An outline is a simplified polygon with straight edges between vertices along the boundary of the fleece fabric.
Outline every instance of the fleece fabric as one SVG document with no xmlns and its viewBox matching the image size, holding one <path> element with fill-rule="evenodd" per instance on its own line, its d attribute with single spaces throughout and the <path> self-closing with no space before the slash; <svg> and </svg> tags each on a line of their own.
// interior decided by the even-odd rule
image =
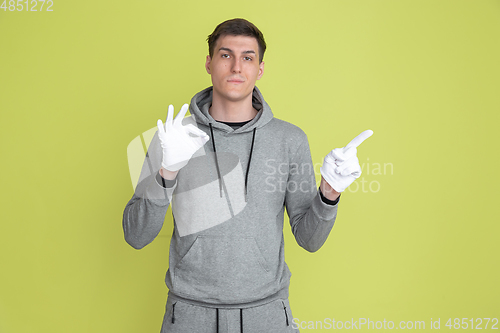
<svg viewBox="0 0 500 333">
<path fill-rule="evenodd" d="M 176 301 L 169 297 L 166 303 L 166 307 L 161 329 L 160 333 L 184 333 L 188 332 L 205 333 L 288 333 L 300 333 L 297 319 L 293 320 L 293 316 L 288 300 L 283 300 L 279 299 L 260 306 L 242 309 L 216 309 L 199 306 L 194 305 L 180 301 Z"/>
<path fill-rule="evenodd" d="M 169 267 L 165 279 L 169 292 L 169 299 L 199 306 L 221 309 L 248 308 L 287 298 L 291 273 L 285 261 L 283 229 L 285 209 L 288 215 L 291 229 L 298 244 L 309 252 L 317 251 L 325 242 L 335 222 L 338 204 L 330 205 L 322 201 L 317 186 L 307 136 L 299 127 L 276 118 L 257 87 L 253 91 L 253 106 L 258 112 L 254 119 L 236 129 L 213 119 L 208 111 L 211 105 L 213 86 L 194 95 L 190 104 L 191 116 L 184 119 L 183 124 L 192 123 L 209 135 L 210 139 L 178 173 L 175 184 L 168 188 L 162 187 L 155 177 L 160 169 L 162 153 L 157 134 L 152 138 L 135 193 L 124 209 L 123 220 L 125 240 L 137 250 L 153 241 L 161 229 L 168 208 L 171 203 L 174 225 L 170 246 Z"/>
</svg>

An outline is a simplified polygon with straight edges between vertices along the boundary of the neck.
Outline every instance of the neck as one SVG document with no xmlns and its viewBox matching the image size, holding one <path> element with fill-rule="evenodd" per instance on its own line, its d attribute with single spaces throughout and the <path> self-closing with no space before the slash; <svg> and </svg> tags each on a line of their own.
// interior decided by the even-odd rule
<svg viewBox="0 0 500 333">
<path fill-rule="evenodd" d="M 215 121 L 232 122 L 242 122 L 247 121 L 253 119 L 257 115 L 258 111 L 253 108 L 252 101 L 252 94 L 250 94 L 242 100 L 236 101 L 231 101 L 223 98 L 213 89 L 213 94 L 212 105 L 209 109 L 209 113 Z"/>
</svg>

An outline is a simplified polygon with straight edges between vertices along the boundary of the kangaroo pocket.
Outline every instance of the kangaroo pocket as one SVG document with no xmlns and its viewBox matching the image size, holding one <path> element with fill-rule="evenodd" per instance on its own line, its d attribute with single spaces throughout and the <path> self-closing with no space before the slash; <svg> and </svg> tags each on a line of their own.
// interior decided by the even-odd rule
<svg viewBox="0 0 500 333">
<path fill-rule="evenodd" d="M 250 237 L 198 235 L 188 252 L 177 264 L 174 269 L 173 292 L 190 298 L 207 302 L 233 304 L 247 302 L 265 297 L 277 291 L 278 285 L 273 274 L 261 253 L 254 238 Z"/>
</svg>

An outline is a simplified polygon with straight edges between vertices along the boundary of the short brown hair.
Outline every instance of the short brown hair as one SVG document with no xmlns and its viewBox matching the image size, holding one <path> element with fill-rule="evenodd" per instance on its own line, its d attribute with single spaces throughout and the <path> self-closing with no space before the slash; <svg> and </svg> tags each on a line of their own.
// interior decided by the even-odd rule
<svg viewBox="0 0 500 333">
<path fill-rule="evenodd" d="M 262 33 L 255 25 L 248 21 L 244 19 L 238 18 L 228 20 L 221 23 L 216 27 L 212 34 L 208 36 L 207 40 L 209 47 L 209 54 L 211 58 L 213 57 L 215 45 L 219 37 L 229 35 L 238 36 L 240 35 L 253 37 L 257 39 L 259 50 L 259 62 L 262 62 L 263 58 L 266 48 L 266 44 Z"/>
</svg>

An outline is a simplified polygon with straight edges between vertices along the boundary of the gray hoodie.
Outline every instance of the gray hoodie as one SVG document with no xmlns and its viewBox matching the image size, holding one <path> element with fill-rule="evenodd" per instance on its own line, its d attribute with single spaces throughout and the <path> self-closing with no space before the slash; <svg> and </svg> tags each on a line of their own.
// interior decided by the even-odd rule
<svg viewBox="0 0 500 333">
<path fill-rule="evenodd" d="M 134 248 L 139 249 L 152 242 L 161 229 L 168 206 L 172 203 L 174 226 L 170 245 L 169 266 L 165 280 L 170 297 L 205 306 L 221 308 L 242 308 L 263 304 L 278 298 L 287 298 L 291 274 L 284 257 L 283 221 L 286 208 L 292 231 L 298 244 L 309 252 L 317 251 L 325 242 L 334 224 L 338 204 L 330 205 L 322 201 L 316 183 L 307 137 L 299 127 L 273 117 L 273 113 L 256 86 L 253 92 L 253 107 L 259 111 L 255 118 L 236 130 L 225 124 L 215 121 L 208 112 L 212 99 L 212 86 L 193 96 L 190 106 L 191 116 L 184 119 L 183 124 L 194 124 L 209 135 L 210 139 L 179 172 L 172 186 L 163 184 L 158 174 L 161 164 L 162 152 L 156 132 L 152 139 L 134 195 L 126 205 L 123 216 L 123 227 L 126 241 Z"/>
</svg>

